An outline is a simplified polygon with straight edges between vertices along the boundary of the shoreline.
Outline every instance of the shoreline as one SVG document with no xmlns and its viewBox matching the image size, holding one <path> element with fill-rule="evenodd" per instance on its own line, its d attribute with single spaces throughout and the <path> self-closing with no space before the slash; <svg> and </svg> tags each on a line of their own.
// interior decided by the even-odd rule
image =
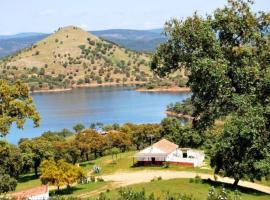
<svg viewBox="0 0 270 200">
<path fill-rule="evenodd" d="M 145 84 L 145 82 L 141 82 L 137 81 L 137 82 L 117 83 L 104 83 L 100 84 L 96 83 L 85 84 L 77 85 L 73 85 L 73 86 L 69 88 L 65 88 L 49 89 L 45 89 L 30 91 L 30 93 L 50 93 L 65 92 L 70 91 L 77 88 L 92 88 L 101 87 L 118 86 L 123 86 L 136 85 L 140 85 Z"/>
<path fill-rule="evenodd" d="M 192 116 L 179 113 L 177 113 L 170 111 L 166 111 L 166 115 L 169 116 L 178 118 L 182 118 L 190 120 L 193 120 L 195 118 L 193 117 Z"/>
<path fill-rule="evenodd" d="M 163 88 L 163 87 L 151 89 L 143 88 L 136 89 L 136 91 L 143 92 L 167 92 L 184 93 L 191 92 L 191 89 L 188 87 L 179 87 L 175 86 L 173 87 Z"/>
<path fill-rule="evenodd" d="M 100 87 L 119 86 L 123 86 L 138 85 L 142 85 L 146 83 L 144 82 L 137 81 L 135 82 L 117 83 L 104 83 L 98 84 L 100 83 L 95 83 L 76 85 L 72 85 L 72 87 L 68 88 L 63 88 L 49 89 L 45 89 L 30 91 L 30 93 L 50 93 L 65 92 L 70 91 L 77 88 L 93 88 Z M 135 89 L 135 91 L 142 92 L 163 92 L 182 93 L 186 93 L 191 92 L 191 89 L 188 87 L 179 87 L 175 86 L 173 87 L 168 87 L 166 88 L 162 87 L 151 89 L 143 88 L 139 88 Z"/>
</svg>

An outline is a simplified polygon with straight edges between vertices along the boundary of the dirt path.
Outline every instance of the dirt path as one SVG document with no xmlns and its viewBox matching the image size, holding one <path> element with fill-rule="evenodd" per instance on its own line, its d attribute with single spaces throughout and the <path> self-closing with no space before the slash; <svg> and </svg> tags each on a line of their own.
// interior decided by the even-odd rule
<svg viewBox="0 0 270 200">
<path fill-rule="evenodd" d="M 193 178 L 197 175 L 201 177 L 203 179 L 208 179 L 215 180 L 213 175 L 208 174 L 191 172 L 181 171 L 175 171 L 165 170 L 167 171 L 161 170 L 142 170 L 144 171 L 132 172 L 122 172 L 109 175 L 105 175 L 101 177 L 106 181 L 112 181 L 118 186 L 116 187 L 120 187 L 141 183 L 150 182 L 153 178 L 161 176 L 163 180 L 165 180 L 179 178 Z M 250 182 L 246 181 L 239 181 L 239 185 L 245 187 L 254 189 L 265 193 L 270 194 L 270 187 Z M 216 180 L 220 182 L 233 184 L 234 180 L 230 178 L 226 178 L 220 177 L 218 176 Z"/>
</svg>

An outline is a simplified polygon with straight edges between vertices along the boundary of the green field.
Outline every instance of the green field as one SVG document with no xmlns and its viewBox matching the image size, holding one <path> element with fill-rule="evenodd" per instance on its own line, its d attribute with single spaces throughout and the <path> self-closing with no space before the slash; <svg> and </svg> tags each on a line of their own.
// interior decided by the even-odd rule
<svg viewBox="0 0 270 200">
<path fill-rule="evenodd" d="M 169 166 L 169 168 L 164 168 L 160 166 L 138 167 L 132 167 L 133 165 L 133 157 L 135 153 L 134 150 L 133 152 L 129 152 L 121 153 L 117 156 L 117 161 L 113 160 L 111 156 L 110 155 L 99 158 L 98 159 L 86 162 L 80 163 L 80 166 L 84 169 L 87 174 L 91 173 L 91 171 L 94 165 L 96 165 L 100 166 L 102 170 L 100 174 L 97 175 L 101 175 L 110 174 L 117 172 L 122 171 L 135 171 L 147 169 L 152 170 L 163 170 L 161 169 L 168 170 L 190 171 L 205 173 L 212 173 L 212 169 L 204 169 L 180 166 Z M 19 191 L 39 186 L 41 183 L 39 179 L 36 179 L 32 173 L 28 174 L 25 174 L 20 177 L 16 191 Z"/>
<path fill-rule="evenodd" d="M 199 200 L 206 200 L 209 189 L 213 186 L 221 188 L 220 187 L 222 186 L 210 182 L 204 181 L 201 183 L 190 183 L 190 179 L 175 179 L 171 180 L 163 180 L 140 184 L 134 185 L 129 187 L 136 191 L 140 191 L 145 188 L 146 193 L 149 194 L 154 193 L 155 197 L 160 197 L 160 199 L 163 199 L 168 191 L 171 193 L 175 193 L 188 194 Z M 244 200 L 266 200 L 270 199 L 270 195 L 268 195 L 249 189 L 238 187 L 238 189 L 241 194 L 241 198 Z M 107 192 L 106 191 L 106 195 L 112 199 L 117 199 L 119 189 L 118 189 Z M 231 194 L 235 191 L 231 189 L 227 189 L 230 191 Z M 230 186 L 224 186 L 227 188 Z"/>
<path fill-rule="evenodd" d="M 116 161 L 112 159 L 110 155 L 109 156 L 105 156 L 92 161 L 86 162 L 81 163 L 80 166 L 84 168 L 86 171 L 90 172 L 94 165 L 96 165 L 100 166 L 102 170 L 100 174 L 99 175 L 111 174 L 116 172 L 123 171 L 135 171 L 147 169 L 150 170 L 163 170 L 161 169 L 167 170 L 188 171 L 198 172 L 203 173 L 213 173 L 213 171 L 208 165 L 202 168 L 197 168 L 181 166 L 176 166 L 172 165 L 167 168 L 165 168 L 161 166 L 149 166 L 133 167 L 133 165 L 135 161 L 133 161 L 133 157 L 136 152 L 132 151 L 133 152 L 127 152 L 119 154 L 117 159 Z M 206 163 L 208 163 L 208 160 L 206 160 Z"/>
<path fill-rule="evenodd" d="M 99 158 L 95 160 L 90 161 L 81 163 L 80 166 L 84 169 L 87 174 L 90 174 L 94 165 L 100 166 L 102 170 L 100 174 L 97 176 L 111 174 L 118 172 L 122 172 L 144 170 L 167 170 L 188 171 L 212 174 L 213 171 L 208 165 L 202 168 L 197 168 L 177 166 L 169 166 L 167 169 L 161 166 L 137 167 L 133 167 L 133 157 L 136 152 L 133 151 L 119 154 L 117 159 L 113 159 L 110 155 Z M 132 186 L 135 190 L 139 190 L 145 188 L 148 193 L 154 192 L 157 195 L 161 195 L 168 191 L 172 193 L 182 193 L 193 194 L 195 198 L 200 199 L 205 199 L 206 196 L 209 189 L 214 184 L 208 182 L 200 184 L 192 183 L 189 182 L 189 179 L 177 179 L 173 180 L 167 180 L 157 181 L 149 183 L 145 183 Z M 63 191 L 65 195 L 89 197 L 88 195 L 92 196 L 92 191 L 96 196 L 100 191 L 105 191 L 110 188 L 113 183 L 109 182 L 97 182 L 83 185 L 78 185 L 73 187 L 70 194 L 68 194 Z M 41 184 L 40 180 L 35 178 L 32 173 L 27 175 L 21 176 L 16 191 L 20 191 L 26 189 L 38 186 Z M 243 199 L 252 200 L 250 199 L 259 200 L 270 199 L 270 196 L 250 190 L 246 190 L 240 187 Z M 109 196 L 113 198 L 118 194 L 116 189 L 108 193 Z M 261 182 L 257 182 L 265 185 L 269 185 L 269 181 L 263 181 Z"/>
</svg>

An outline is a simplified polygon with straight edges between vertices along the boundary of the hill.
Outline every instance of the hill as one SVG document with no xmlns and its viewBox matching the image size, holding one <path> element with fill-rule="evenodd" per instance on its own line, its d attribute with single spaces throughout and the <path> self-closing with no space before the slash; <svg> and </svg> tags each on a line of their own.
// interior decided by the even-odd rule
<svg viewBox="0 0 270 200">
<path fill-rule="evenodd" d="M 26 33 L 20 33 L 13 35 L 0 35 L 0 40 L 9 39 L 16 39 L 21 38 L 34 37 L 36 36 L 49 35 L 44 33 L 28 32 L 24 32 Z"/>
<path fill-rule="evenodd" d="M 153 52 L 158 45 L 167 39 L 161 35 L 162 29 L 144 30 L 115 29 L 110 30 L 93 31 L 89 33 L 91 33 L 106 40 L 112 41 L 113 42 L 128 49 L 138 51 L 149 52 Z M 10 55 L 24 48 L 29 47 L 33 44 L 43 39 L 49 35 L 44 33 L 20 33 L 15 35 L 0 35 L 0 58 L 6 56 Z"/>
<path fill-rule="evenodd" d="M 128 50 L 101 39 L 77 27 L 69 26 L 70 27 L 60 28 L 56 33 L 52 34 L 28 48 L 23 50 L 15 55 L 3 59 L 0 63 L 0 78 L 8 79 L 13 81 L 19 79 L 29 84 L 32 90 L 76 87 L 85 84 L 109 84 L 146 82 L 152 78 L 152 74 L 148 66 L 149 59 L 149 55 Z"/>
<path fill-rule="evenodd" d="M 21 34 L 18 38 L 17 35 L 5 36 L 0 37 L 0 58 L 6 56 L 10 55 L 27 47 L 29 47 L 33 44 L 43 39 L 48 36 L 48 34 L 32 35 L 25 35 L 24 33 L 23 37 Z"/>
<path fill-rule="evenodd" d="M 112 30 L 95 31 L 91 32 L 95 35 L 100 37 L 118 44 L 126 48 L 138 51 L 151 52 L 153 52 L 159 44 L 166 41 L 166 37 L 162 35 L 161 36 L 162 29 L 146 30 L 140 30 L 118 29 L 110 29 Z"/>
</svg>

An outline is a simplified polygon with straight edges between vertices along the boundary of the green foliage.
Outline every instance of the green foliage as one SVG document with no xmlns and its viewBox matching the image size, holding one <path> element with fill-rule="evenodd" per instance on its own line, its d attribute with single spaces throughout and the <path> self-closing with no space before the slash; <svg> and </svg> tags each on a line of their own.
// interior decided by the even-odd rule
<svg viewBox="0 0 270 200">
<path fill-rule="evenodd" d="M 180 146 L 188 147 L 192 147 L 194 148 L 199 146 L 203 144 L 204 140 L 202 136 L 198 131 L 191 129 L 189 125 L 182 125 L 180 120 L 176 118 L 166 118 L 162 120 L 161 125 L 161 129 L 160 133 L 161 137 L 164 137 L 172 141 Z"/>
<path fill-rule="evenodd" d="M 17 183 L 16 179 L 10 177 L 9 175 L 5 174 L 0 174 L 0 195 L 4 193 L 6 193 L 10 191 L 14 191 L 17 185 Z"/>
<path fill-rule="evenodd" d="M 167 111 L 170 111 L 178 114 L 182 114 L 192 116 L 194 114 L 194 110 L 195 110 L 191 100 L 191 98 L 189 98 L 187 99 L 182 102 L 177 102 L 173 104 L 173 103 L 168 105 L 167 107 Z"/>
<path fill-rule="evenodd" d="M 145 189 L 143 189 L 140 191 L 135 191 L 130 188 L 121 188 L 118 192 L 117 200 L 157 200 L 161 199 L 159 197 L 155 197 L 155 195 L 156 194 L 152 193 L 148 195 L 146 194 Z M 164 200 L 195 200 L 192 196 L 183 194 L 172 194 L 168 192 L 165 195 Z M 101 193 L 97 199 L 98 200 L 109 200 L 105 193 Z"/>
<path fill-rule="evenodd" d="M 120 200 L 145 200 L 149 199 L 146 194 L 144 188 L 142 191 L 136 192 L 128 188 L 125 189 L 120 189 L 119 192 L 119 196 L 121 196 L 117 199 Z"/>
<path fill-rule="evenodd" d="M 248 178 L 253 181 L 256 179 L 261 179 L 261 177 L 270 173 L 270 168 L 269 164 L 270 162 L 269 151 L 267 147 L 269 144 L 269 135 L 265 121 L 263 107 L 259 106 L 253 107 L 249 105 L 245 105 L 246 109 L 241 109 L 242 116 L 240 117 L 236 114 L 231 116 L 229 120 L 226 122 L 223 133 L 218 140 L 212 151 L 211 162 L 211 166 L 215 167 L 215 173 L 221 172 L 226 176 L 233 177 L 235 180 L 236 185 L 241 178 Z M 241 100 L 239 103 L 243 104 L 247 103 Z"/>
<path fill-rule="evenodd" d="M 26 121 L 26 119 L 31 119 L 34 123 L 35 127 L 39 125 L 40 117 L 36 109 L 32 99 L 30 95 L 29 96 L 29 91 L 26 85 L 22 84 L 21 82 L 17 82 L 12 85 L 3 80 L 0 80 L 0 136 L 5 136 L 9 131 L 13 123 L 16 123 L 17 127 L 21 129 Z"/>
<path fill-rule="evenodd" d="M 165 24 L 165 34 L 169 37 L 168 41 L 160 46 L 153 58 L 151 66 L 154 71 L 161 75 L 165 75 L 184 67 L 189 70 L 188 79 L 188 84 L 192 91 L 192 103 L 194 107 L 194 114 L 193 127 L 202 132 L 214 125 L 215 121 L 222 118 L 227 120 L 225 127 L 219 142 L 212 151 L 212 164 L 216 173 L 221 172 L 227 176 L 235 178 L 235 185 L 242 178 L 246 176 L 252 180 L 261 178 L 270 172 L 269 156 L 270 152 L 270 126 L 270 108 L 269 94 L 270 78 L 270 39 L 269 35 L 270 25 L 269 18 L 270 14 L 262 12 L 252 13 L 250 6 L 252 2 L 243 0 L 229 0 L 228 5 L 221 9 L 216 9 L 212 15 L 204 18 L 195 14 L 182 21 L 174 19 Z"/>
<path fill-rule="evenodd" d="M 240 194 L 236 191 L 232 196 L 225 188 L 223 188 L 219 190 L 217 190 L 213 187 L 209 190 L 207 200 L 241 200 Z"/>
<path fill-rule="evenodd" d="M 23 157 L 19 148 L 18 148 L 14 145 L 9 144 L 3 141 L 0 141 L 0 174 L 6 174 L 12 177 L 17 178 L 18 178 L 20 174 L 23 170 L 24 166 L 24 162 Z"/>
<path fill-rule="evenodd" d="M 58 162 L 54 162 L 56 161 L 49 159 L 51 160 L 46 160 L 42 162 L 41 167 L 41 174 L 40 178 L 43 184 L 50 184 L 58 187 L 58 191 L 60 186 L 66 185 L 69 187 L 74 183 L 81 179 L 85 176 L 81 168 L 71 164 L 64 162 L 66 161 L 60 160 Z"/>
<path fill-rule="evenodd" d="M 73 128 L 76 133 L 78 133 L 85 129 L 85 126 L 83 124 L 79 123 L 80 124 L 76 124 Z"/>
<path fill-rule="evenodd" d="M 36 177 L 38 177 L 38 169 L 42 161 L 49 158 L 53 156 L 53 153 L 52 142 L 47 139 L 49 138 L 43 137 L 38 137 L 40 138 L 35 138 L 30 140 L 28 139 L 22 139 L 19 143 L 19 147 L 24 155 L 26 155 L 26 157 L 30 166 L 30 167 L 34 168 Z"/>
</svg>

